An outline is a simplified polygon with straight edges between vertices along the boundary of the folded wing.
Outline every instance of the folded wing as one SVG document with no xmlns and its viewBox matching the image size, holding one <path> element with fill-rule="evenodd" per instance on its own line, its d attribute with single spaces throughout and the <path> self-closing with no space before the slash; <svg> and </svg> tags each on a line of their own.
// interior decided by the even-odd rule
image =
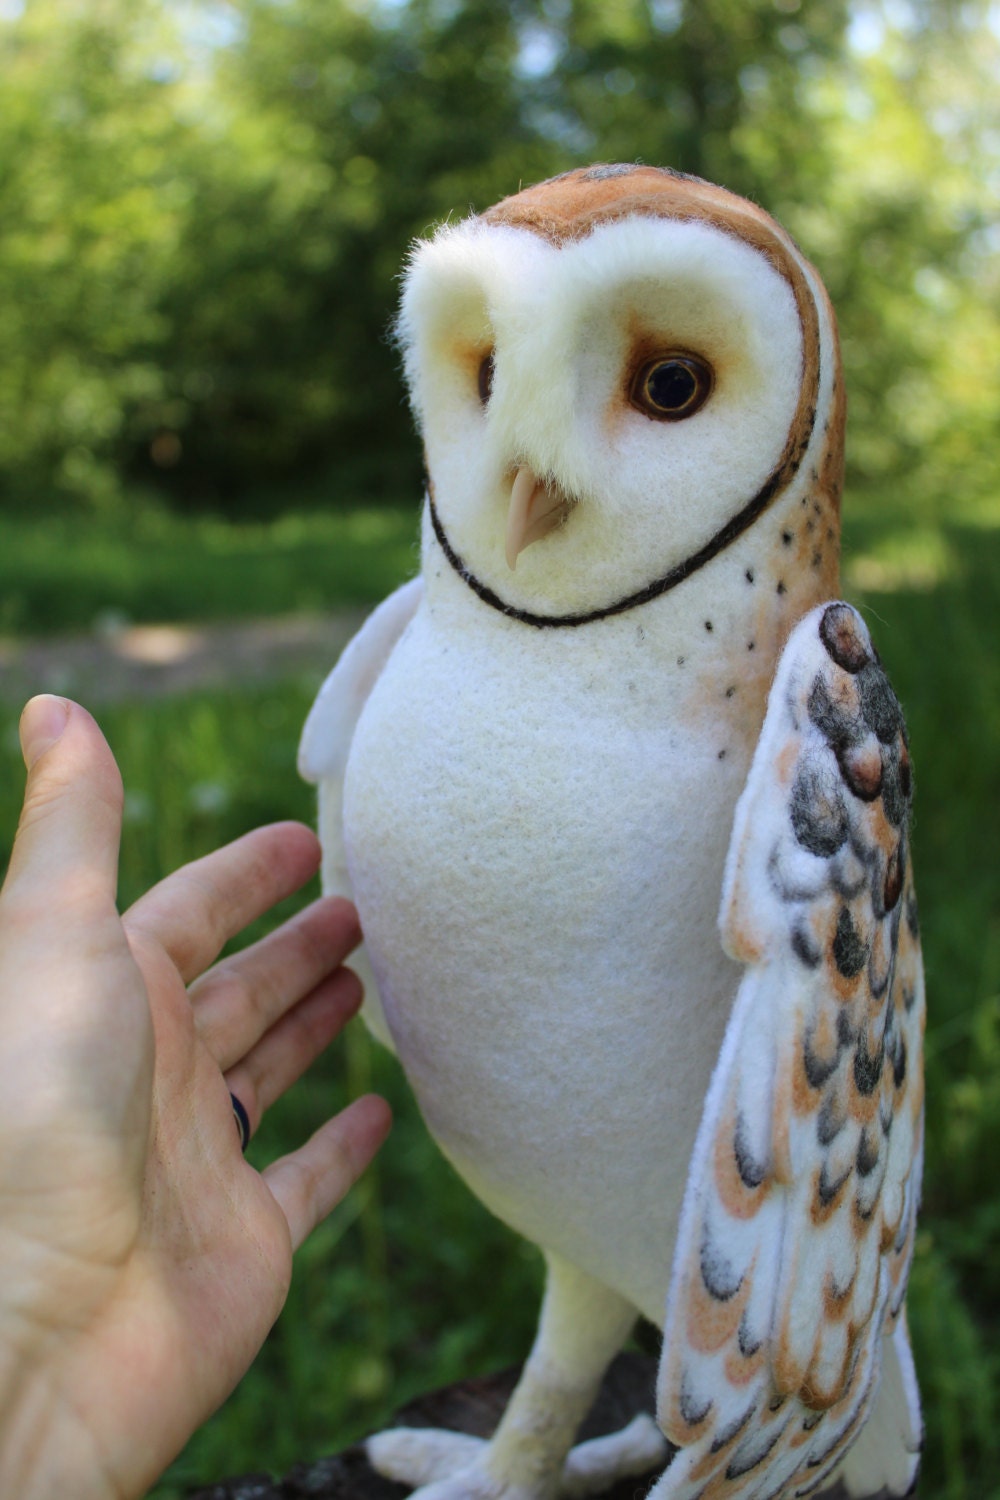
<svg viewBox="0 0 1000 1500">
<path fill-rule="evenodd" d="M 747 966 L 708 1095 L 686 1190 L 669 1299 L 658 1393 L 661 1426 L 679 1450 L 655 1491 L 660 1500 L 802 1496 L 821 1491 L 872 1411 L 880 1385 L 884 1337 L 906 1341 L 901 1319 L 918 1205 L 922 1144 L 924 994 L 908 839 L 911 773 L 903 716 L 858 613 L 837 602 L 814 611 L 795 628 L 782 657 L 755 758 L 735 818 L 720 916 L 724 946 Z M 909 1430 L 920 1429 L 913 1381 L 909 1381 Z"/>
<path fill-rule="evenodd" d="M 416 612 L 424 593 L 421 577 L 404 584 L 380 604 L 346 647 L 322 686 L 304 727 L 299 747 L 298 770 L 305 780 L 319 785 L 319 832 L 323 851 L 322 880 L 324 894 L 354 897 L 348 869 L 343 826 L 343 800 L 344 778 L 355 729 L 370 694 L 395 647 Z M 357 950 L 351 960 L 366 990 L 362 1015 L 374 1035 L 390 1049 L 392 1045 L 377 988 L 365 951 Z"/>
</svg>

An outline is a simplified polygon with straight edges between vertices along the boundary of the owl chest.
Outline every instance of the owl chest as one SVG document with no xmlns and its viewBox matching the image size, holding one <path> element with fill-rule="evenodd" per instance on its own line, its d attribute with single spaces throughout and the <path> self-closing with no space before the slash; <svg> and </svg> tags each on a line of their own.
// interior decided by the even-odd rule
<svg viewBox="0 0 1000 1500">
<path fill-rule="evenodd" d="M 729 993 L 733 972 L 719 949 L 716 922 L 723 861 L 739 778 L 670 718 L 669 703 L 626 662 L 616 672 L 612 638 L 602 644 L 599 669 L 559 644 L 549 655 L 528 631 L 523 651 L 509 640 L 441 639 L 430 622 L 418 619 L 395 653 L 365 708 L 352 749 L 345 790 L 345 835 L 351 876 L 391 1030 L 414 1087 L 436 1100 L 429 1113 L 443 1115 L 442 1084 L 450 1076 L 479 1079 L 499 1110 L 514 1109 L 589 1069 L 611 1093 L 669 1051 L 682 1056 L 694 1045 L 682 1032 L 710 989 Z M 559 1041 L 548 1053 L 538 1040 L 546 1031 Z"/>
<path fill-rule="evenodd" d="M 661 1306 L 680 1194 L 701 1106 L 736 985 L 736 969 L 722 953 L 715 924 L 732 810 L 743 774 L 672 717 L 657 669 L 643 674 L 626 648 L 617 661 L 611 632 L 591 659 L 562 639 L 553 648 L 524 631 L 525 647 L 498 628 L 492 640 L 440 632 L 419 615 L 394 653 L 366 705 L 353 742 L 345 783 L 345 840 L 351 879 L 393 1041 L 432 1134 L 481 1198 L 524 1235 L 576 1260 L 649 1310 Z"/>
</svg>

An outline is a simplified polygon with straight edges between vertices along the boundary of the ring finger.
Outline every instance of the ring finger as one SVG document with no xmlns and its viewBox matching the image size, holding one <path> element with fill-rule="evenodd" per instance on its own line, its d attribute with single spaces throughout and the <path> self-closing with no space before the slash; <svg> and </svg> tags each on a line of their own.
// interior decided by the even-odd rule
<svg viewBox="0 0 1000 1500">
<path fill-rule="evenodd" d="M 361 983 L 351 970 L 339 969 L 279 1019 L 225 1076 L 226 1085 L 247 1111 L 251 1133 L 255 1132 L 264 1113 L 305 1071 L 338 1034 L 360 1006 L 363 995 Z"/>
</svg>

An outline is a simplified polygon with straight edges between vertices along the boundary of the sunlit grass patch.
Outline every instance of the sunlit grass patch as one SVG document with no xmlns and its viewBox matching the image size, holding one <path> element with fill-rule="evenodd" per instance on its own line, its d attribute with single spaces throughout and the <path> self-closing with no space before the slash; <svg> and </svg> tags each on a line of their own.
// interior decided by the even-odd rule
<svg viewBox="0 0 1000 1500">
<path fill-rule="evenodd" d="M 957 560 L 946 536 L 939 530 L 920 529 L 912 531 L 893 531 L 880 538 L 867 550 L 846 555 L 843 568 L 844 582 L 846 590 L 876 594 L 896 592 L 903 590 L 925 592 L 956 577 Z"/>
<path fill-rule="evenodd" d="M 295 511 L 290 496 L 289 513 L 271 522 L 228 522 L 210 517 L 181 518 L 137 497 L 134 508 L 109 518 L 76 514 L 4 517 L 0 530 L 0 633 L 40 633 L 142 622 L 225 619 L 333 609 L 376 602 L 417 570 L 418 506 Z"/>
</svg>

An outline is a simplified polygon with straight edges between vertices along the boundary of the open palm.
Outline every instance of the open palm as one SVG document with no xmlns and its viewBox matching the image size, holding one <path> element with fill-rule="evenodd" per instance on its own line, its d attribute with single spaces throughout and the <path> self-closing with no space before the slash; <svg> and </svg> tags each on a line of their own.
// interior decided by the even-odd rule
<svg viewBox="0 0 1000 1500">
<path fill-rule="evenodd" d="M 252 1125 L 331 1040 L 360 1003 L 360 984 L 341 963 L 360 936 L 350 905 L 322 899 L 259 943 L 210 967 L 228 938 L 315 874 L 319 849 L 310 831 L 293 823 L 260 829 L 167 878 L 120 918 L 114 904 L 122 790 L 116 766 L 95 724 L 82 709 L 43 699 L 29 705 L 22 727 L 30 773 L 25 808 L 0 903 L 0 1412 L 0 1492 L 24 1496 L 56 1494 L 138 1496 L 240 1379 L 287 1295 L 293 1250 L 347 1190 L 385 1136 L 389 1110 L 374 1096 L 358 1100 L 293 1153 L 258 1173 L 243 1157 L 229 1092 L 243 1101 Z"/>
</svg>

